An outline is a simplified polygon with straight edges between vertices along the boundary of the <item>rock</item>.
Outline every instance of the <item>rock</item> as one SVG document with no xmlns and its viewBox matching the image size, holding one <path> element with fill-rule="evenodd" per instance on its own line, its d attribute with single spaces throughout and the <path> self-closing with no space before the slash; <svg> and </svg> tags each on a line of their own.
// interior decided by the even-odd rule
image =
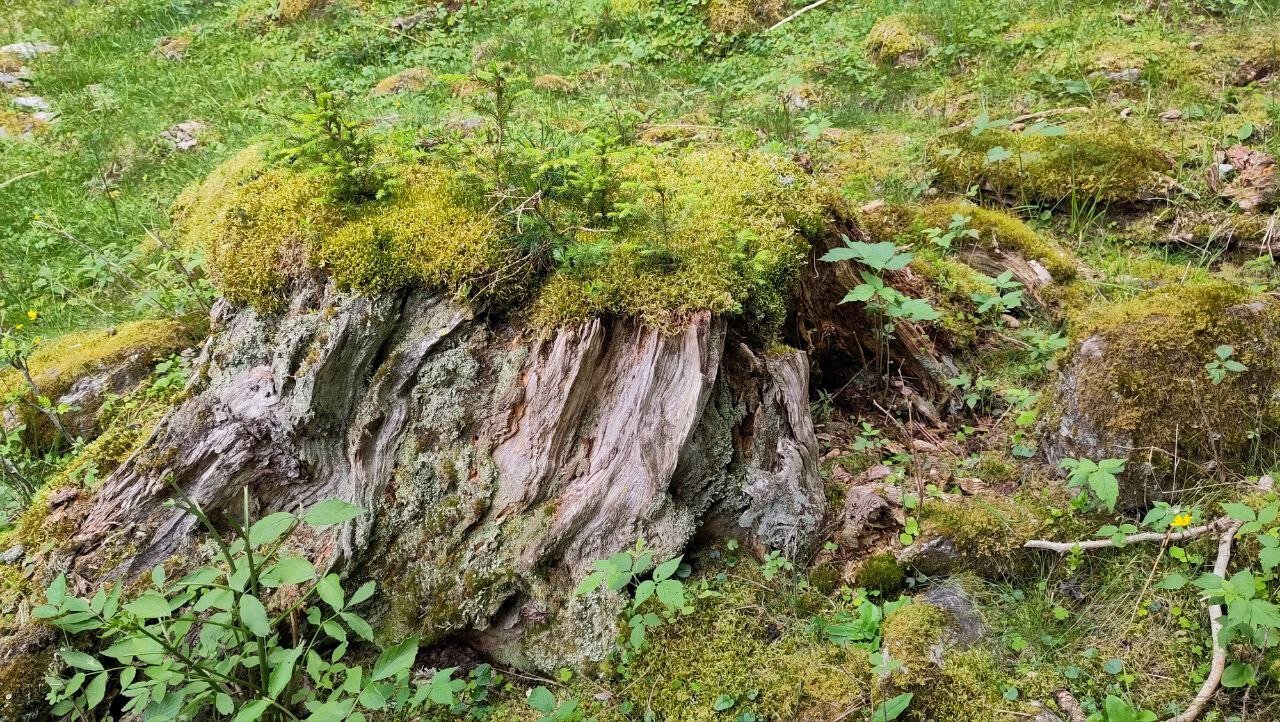
<svg viewBox="0 0 1280 722">
<path fill-rule="evenodd" d="M 56 53 L 59 51 L 59 47 L 48 43 L 40 42 L 19 42 L 0 47 L 0 55 L 10 55 L 24 61 L 32 60 L 41 55 Z"/>
<path fill-rule="evenodd" d="M 987 630 L 977 605 L 960 585 L 948 581 L 931 587 L 922 595 L 918 596 L 915 600 L 938 607 L 947 613 L 949 622 L 944 637 L 949 645 L 963 648 L 975 645 L 985 637 Z"/>
<path fill-rule="evenodd" d="M 260 512 L 303 508 L 329 497 L 343 498 L 371 512 L 344 528 L 316 539 L 309 550 L 319 564 L 334 563 L 355 581 L 377 578 L 386 589 L 378 623 L 432 640 L 455 635 L 509 663 L 544 670 L 601 658 L 612 648 L 619 601 L 614 595 L 575 596 L 572 590 L 594 562 L 644 540 L 660 559 L 681 553 L 694 534 L 735 536 L 760 548 L 802 553 L 817 540 L 825 505 L 808 405 L 807 362 L 802 352 L 760 354 L 728 339 L 726 321 L 702 313 L 669 334 L 627 320 L 593 321 L 545 335 L 516 323 L 490 324 L 447 297 L 420 291 L 371 297 L 346 295 L 331 282 L 315 279 L 297 285 L 286 311 L 273 316 L 219 302 L 214 316 L 217 332 L 196 365 L 203 384 L 161 421 L 146 447 L 104 481 L 73 543 L 79 549 L 78 567 L 89 568 L 126 540 L 138 547 L 120 573 L 142 571 L 187 546 L 195 523 L 164 504 L 169 476 L 212 514 L 237 502 L 247 486 Z"/>
<path fill-rule="evenodd" d="M 371 91 L 371 95 L 380 96 L 421 91 L 434 81 L 435 76 L 428 68 L 417 67 L 407 69 L 392 75 L 377 83 Z"/>
<path fill-rule="evenodd" d="M 1183 115 L 1182 111 L 1179 109 L 1169 109 L 1159 114 L 1158 118 L 1163 122 L 1169 123 L 1178 121 L 1182 119 Z"/>
<path fill-rule="evenodd" d="M 0 90 L 22 90 L 25 86 L 25 80 L 17 74 L 6 72 L 0 72 Z"/>
<path fill-rule="evenodd" d="M 1142 71 L 1138 68 L 1126 68 L 1116 71 L 1106 71 L 1103 73 L 1106 78 L 1114 82 L 1133 84 L 1138 82 L 1142 76 Z"/>
<path fill-rule="evenodd" d="M 424 10 L 419 12 L 408 15 L 395 18 L 389 24 L 389 28 L 395 31 L 406 33 L 413 30 L 421 24 L 437 16 L 436 10 Z"/>
<path fill-rule="evenodd" d="M 1138 507 L 1214 473 L 1218 464 L 1240 472 L 1253 449 L 1249 429 L 1266 428 L 1280 419 L 1280 397 L 1274 391 L 1280 381 L 1277 340 L 1280 329 L 1280 302 L 1221 281 L 1202 284 L 1158 289 L 1099 311 L 1077 324 L 1084 340 L 1076 347 L 1058 385 L 1056 421 L 1051 415 L 1043 430 L 1045 458 L 1055 466 L 1064 458 L 1128 459 L 1121 481 L 1121 505 Z M 1228 373 L 1216 384 L 1205 369 L 1220 346 L 1229 346 L 1232 358 L 1248 367 L 1244 372 Z"/>
<path fill-rule="evenodd" d="M 12 97 L 9 102 L 15 107 L 28 112 L 47 112 L 51 111 L 52 107 L 45 99 L 39 96 L 30 95 Z"/>
<path fill-rule="evenodd" d="M 18 544 L 11 547 L 0 553 L 0 564 L 5 564 L 9 565 L 14 564 L 21 560 L 24 556 L 26 552 L 26 548 L 22 544 Z"/>
<path fill-rule="evenodd" d="M 864 51 L 871 60 L 878 64 L 903 69 L 915 68 L 921 65 L 928 54 L 936 45 L 936 40 L 922 29 L 922 24 L 918 16 L 909 14 L 895 14 L 882 17 L 869 30 L 862 43 Z"/>
<path fill-rule="evenodd" d="M 900 564 L 913 568 L 927 575 L 933 575 L 953 571 L 960 566 L 962 559 L 954 540 L 946 536 L 941 536 L 918 541 L 900 551 L 897 558 Z"/>
<path fill-rule="evenodd" d="M 162 132 L 160 138 L 176 150 L 183 151 L 190 150 L 198 146 L 201 138 L 209 129 L 208 123 L 198 120 L 188 120 L 177 124 Z"/>
</svg>

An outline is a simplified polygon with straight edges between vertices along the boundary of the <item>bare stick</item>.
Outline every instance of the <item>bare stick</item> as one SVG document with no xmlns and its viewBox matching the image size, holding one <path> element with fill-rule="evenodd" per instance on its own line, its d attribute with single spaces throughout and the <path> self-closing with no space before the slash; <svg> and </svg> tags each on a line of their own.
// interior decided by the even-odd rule
<svg viewBox="0 0 1280 722">
<path fill-rule="evenodd" d="M 1193 722 L 1203 710 L 1215 693 L 1225 670 L 1227 649 L 1220 641 L 1220 635 L 1222 628 L 1222 606 L 1217 604 L 1209 606 L 1209 615 L 1213 647 L 1213 653 L 1210 672 L 1196 695 L 1183 713 L 1171 718 L 1166 722 Z M 1218 550 L 1213 573 L 1220 577 L 1225 577 L 1231 557 L 1233 538 L 1243 524 L 1234 521 L 1224 532 L 1219 541 Z"/>
<path fill-rule="evenodd" d="M 1219 530 L 1232 522 L 1229 518 L 1223 517 L 1202 526 L 1189 528 L 1184 531 L 1172 533 L 1146 532 L 1126 536 L 1122 545 L 1114 544 L 1111 538 L 1072 542 L 1057 542 L 1045 540 L 1031 540 L 1024 543 L 1024 548 L 1041 549 L 1066 554 L 1077 548 L 1085 550 L 1106 548 L 1150 541 L 1164 541 L 1173 542 L 1196 537 Z"/>
<path fill-rule="evenodd" d="M 44 168 L 20 174 L 10 178 L 0 183 L 0 191 L 7 187 L 22 180 L 45 172 L 48 168 Z"/>
<path fill-rule="evenodd" d="M 764 31 L 766 33 L 770 32 L 781 26 L 786 24 L 803 14 L 824 4 L 830 0 L 818 0 L 809 4 L 771 26 Z"/>
</svg>

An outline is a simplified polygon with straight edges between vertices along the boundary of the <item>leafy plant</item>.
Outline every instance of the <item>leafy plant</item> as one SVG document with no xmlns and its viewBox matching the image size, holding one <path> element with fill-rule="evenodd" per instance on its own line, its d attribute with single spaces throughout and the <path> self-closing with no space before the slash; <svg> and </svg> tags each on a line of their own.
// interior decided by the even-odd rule
<svg viewBox="0 0 1280 722">
<path fill-rule="evenodd" d="M 1103 709 L 1088 716 L 1088 722 L 1154 722 L 1158 719 L 1154 713 L 1136 708 L 1126 701 L 1114 695 L 1107 695 L 1103 705 Z"/>
<path fill-rule="evenodd" d="M 1234 354 L 1234 348 L 1229 345 L 1221 345 L 1214 349 L 1214 359 L 1205 364 L 1206 372 L 1214 385 L 1219 385 L 1231 375 L 1241 373 L 1248 370 L 1247 366 L 1232 358 Z"/>
<path fill-rule="evenodd" d="M 847 293 L 840 303 L 861 302 L 885 320 L 883 332 L 887 335 L 892 334 L 898 321 L 919 322 L 936 320 L 942 316 L 927 301 L 907 296 L 884 281 L 881 272 L 902 270 L 914 259 L 914 253 L 900 252 L 895 244 L 889 242 L 869 243 L 852 241 L 845 237 L 846 246 L 830 249 L 820 260 L 831 262 L 853 260 L 870 269 L 859 271 L 863 282 Z"/>
<path fill-rule="evenodd" d="M 664 624 L 658 613 L 641 611 L 641 606 L 651 599 L 657 599 L 668 622 L 686 609 L 684 583 L 674 576 L 681 569 L 682 555 L 667 560 L 654 567 L 653 553 L 646 550 L 642 539 L 632 550 L 617 553 L 606 559 L 595 561 L 596 571 L 583 578 L 576 590 L 576 595 L 592 594 L 602 587 L 615 592 L 632 587 L 628 608 L 631 613 L 627 623 L 630 630 L 627 640 L 632 652 L 643 648 L 647 630 Z M 652 568 L 652 574 L 646 579 L 640 578 Z"/>
<path fill-rule="evenodd" d="M 1091 494 L 1098 504 L 1108 510 L 1114 510 L 1119 496 L 1119 483 L 1116 475 L 1124 471 L 1125 459 L 1104 459 L 1097 462 L 1087 459 L 1077 459 L 1067 458 L 1060 461 L 1060 466 L 1069 472 L 1068 487 L 1080 490 L 1079 500 L 1084 503 L 1086 494 Z"/>
<path fill-rule="evenodd" d="M 967 227 L 972 217 L 957 213 L 952 215 L 947 230 L 936 227 L 927 228 L 923 231 L 928 242 L 944 250 L 949 250 L 955 240 L 963 238 L 979 238 L 979 231 Z"/>
<path fill-rule="evenodd" d="M 978 305 L 978 313 L 985 313 L 993 311 L 997 313 L 1005 313 L 1022 305 L 1024 291 L 1021 283 L 1013 278 L 1012 271 L 1007 270 L 991 280 L 994 289 L 994 293 L 972 292 L 971 297 Z"/>
<path fill-rule="evenodd" d="M 899 718 L 908 708 L 913 698 L 913 693 L 903 693 L 883 702 L 876 707 L 871 717 L 871 722 L 890 722 Z"/>
<path fill-rule="evenodd" d="M 526 703 L 542 714 L 536 722 L 594 722 L 594 718 L 584 717 L 578 699 L 570 697 L 561 702 L 557 700 L 554 694 L 544 686 L 538 686 L 526 692 Z"/>
<path fill-rule="evenodd" d="M 321 502 L 301 517 L 280 511 L 250 523 L 246 491 L 243 518 L 225 517 L 231 531 L 225 538 L 200 506 L 179 493 L 178 506 L 204 524 L 217 548 L 217 561 L 170 580 L 162 565 L 151 570 L 148 587 L 129 600 L 121 582 L 86 599 L 69 593 L 66 576 L 59 576 L 46 590 L 47 603 L 36 610 L 35 615 L 69 634 L 91 633 L 102 648 L 96 655 L 64 647 L 58 654 L 68 666 L 65 676 L 48 676 L 53 713 L 91 719 L 95 710 L 108 705 L 151 719 L 199 718 L 216 714 L 242 722 L 257 720 L 364 720 L 368 712 L 417 710 L 425 705 L 455 706 L 467 682 L 452 679 L 453 668 L 442 670 L 425 683 L 409 679 L 419 642 L 412 637 L 382 651 L 370 669 L 345 660 L 354 637 L 371 644 L 374 631 L 356 609 L 376 592 L 372 581 L 349 593 L 335 574 L 320 576 L 308 560 L 287 550 L 289 538 L 301 525 L 322 529 L 351 520 L 362 511 L 338 499 Z M 272 595 L 283 589 L 297 590 L 274 601 Z M 287 620 L 296 627 L 291 631 L 281 628 Z"/>
</svg>

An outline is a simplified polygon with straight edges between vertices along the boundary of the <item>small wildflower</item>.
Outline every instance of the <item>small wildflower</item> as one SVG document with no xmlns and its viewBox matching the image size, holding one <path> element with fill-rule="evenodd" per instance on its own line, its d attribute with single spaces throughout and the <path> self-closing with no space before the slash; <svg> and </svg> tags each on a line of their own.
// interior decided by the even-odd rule
<svg viewBox="0 0 1280 722">
<path fill-rule="evenodd" d="M 1192 522 L 1192 515 L 1188 513 L 1175 515 L 1172 526 L 1176 528 L 1182 528 L 1190 526 Z"/>
<path fill-rule="evenodd" d="M 27 311 L 27 316 L 29 320 L 34 321 L 38 318 L 38 313 L 35 309 L 31 309 Z"/>
</svg>

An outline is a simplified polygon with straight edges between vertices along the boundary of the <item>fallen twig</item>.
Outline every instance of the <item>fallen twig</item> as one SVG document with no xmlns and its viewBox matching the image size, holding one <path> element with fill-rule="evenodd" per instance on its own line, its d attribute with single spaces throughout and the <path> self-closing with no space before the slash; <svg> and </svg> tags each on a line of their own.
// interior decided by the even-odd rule
<svg viewBox="0 0 1280 722">
<path fill-rule="evenodd" d="M 10 178 L 0 183 L 0 190 L 22 180 L 45 172 L 48 168 L 44 168 L 20 174 Z"/>
<path fill-rule="evenodd" d="M 1210 672 L 1201 687 L 1184 712 L 1171 718 L 1166 722 L 1193 722 L 1203 710 L 1215 693 L 1225 670 L 1227 648 L 1220 641 L 1222 609 L 1221 605 L 1216 604 L 1209 607 L 1210 630 L 1212 635 L 1213 653 Z M 1218 577 L 1225 577 L 1231 556 L 1233 538 L 1243 524 L 1237 521 L 1230 524 L 1219 539 L 1218 551 L 1213 571 Z"/>
<path fill-rule="evenodd" d="M 1221 529 L 1232 521 L 1228 517 L 1222 517 L 1202 526 L 1188 528 L 1184 531 L 1171 533 L 1153 532 L 1142 532 L 1124 537 L 1124 545 L 1141 542 L 1166 540 L 1170 542 L 1193 538 Z M 1063 554 L 1068 553 L 1077 548 L 1084 550 L 1106 548 L 1117 546 L 1110 538 L 1072 542 L 1057 542 L 1046 540 L 1031 540 L 1024 543 L 1023 548 L 1042 549 Z"/>
<path fill-rule="evenodd" d="M 828 2 L 830 0 L 815 0 L 817 1 L 805 6 L 771 26 L 764 31 L 766 33 L 770 32 L 788 23 L 799 16 Z"/>
</svg>

